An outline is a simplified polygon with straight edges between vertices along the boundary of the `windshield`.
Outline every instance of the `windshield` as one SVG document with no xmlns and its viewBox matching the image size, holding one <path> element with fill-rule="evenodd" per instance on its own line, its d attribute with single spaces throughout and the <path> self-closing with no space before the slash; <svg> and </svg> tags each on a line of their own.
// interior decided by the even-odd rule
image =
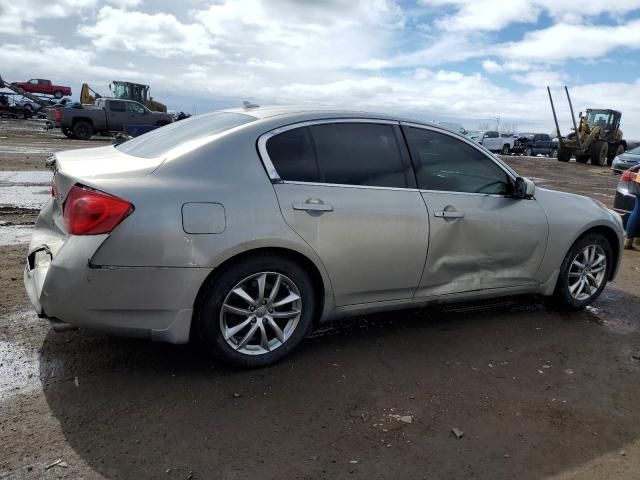
<svg viewBox="0 0 640 480">
<path fill-rule="evenodd" d="M 638 146 L 626 152 L 627 153 L 635 155 L 640 155 L 640 146 Z"/>
<path fill-rule="evenodd" d="M 214 135 L 255 120 L 252 116 L 242 114 L 222 112 L 215 112 L 207 114 L 199 115 L 173 123 L 132 139 L 121 144 L 116 147 L 119 151 L 133 156 L 145 158 L 156 158 L 164 155 L 171 150 L 186 143 Z"/>
<path fill-rule="evenodd" d="M 610 123 L 611 114 L 606 111 L 591 111 L 587 113 L 586 120 L 587 124 L 591 127 L 598 126 L 605 127 L 609 125 Z"/>
</svg>

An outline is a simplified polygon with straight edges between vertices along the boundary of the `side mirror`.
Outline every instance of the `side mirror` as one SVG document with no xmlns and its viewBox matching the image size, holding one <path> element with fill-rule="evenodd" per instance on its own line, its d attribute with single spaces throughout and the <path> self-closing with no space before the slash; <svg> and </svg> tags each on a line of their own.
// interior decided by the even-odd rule
<svg viewBox="0 0 640 480">
<path fill-rule="evenodd" d="M 521 199 L 530 198 L 534 196 L 535 192 L 535 186 L 534 182 L 527 178 L 523 177 L 518 177 L 515 182 L 515 186 L 513 196 L 514 198 Z"/>
</svg>

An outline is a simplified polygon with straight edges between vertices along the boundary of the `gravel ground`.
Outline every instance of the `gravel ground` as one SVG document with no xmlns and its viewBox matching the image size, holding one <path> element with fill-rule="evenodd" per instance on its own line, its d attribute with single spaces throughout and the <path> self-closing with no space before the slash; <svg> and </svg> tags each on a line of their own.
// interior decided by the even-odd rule
<svg viewBox="0 0 640 480">
<path fill-rule="evenodd" d="M 565 315 L 549 308 L 537 297 L 372 315 L 329 325 L 311 335 L 294 355 L 273 367 L 252 371 L 229 370 L 194 348 L 108 337 L 84 331 L 54 333 L 31 312 L 21 281 L 27 244 L 19 236 L 11 245 L 0 245 L 0 479 L 147 479 L 282 479 L 391 478 L 568 479 L 637 478 L 640 465 L 640 252 L 626 252 L 619 277 L 589 310 Z M 585 194 L 611 205 L 616 181 L 607 169 L 540 158 L 508 157 L 508 161 L 522 174 L 533 177 L 539 185 Z M 80 148 L 88 142 L 70 141 L 58 134 L 9 129 L 1 122 L 0 137 L 0 171 L 39 170 L 51 149 Z M 21 223 L 26 229 L 35 218 L 34 211 L 17 208 L 0 210 L 0 222 Z M 39 143 L 50 135 L 48 152 Z M 464 433 L 460 439 L 451 432 L 454 428 Z M 60 459 L 65 463 L 45 468 Z M 12 154 L 5 145 L 17 147 Z"/>
</svg>

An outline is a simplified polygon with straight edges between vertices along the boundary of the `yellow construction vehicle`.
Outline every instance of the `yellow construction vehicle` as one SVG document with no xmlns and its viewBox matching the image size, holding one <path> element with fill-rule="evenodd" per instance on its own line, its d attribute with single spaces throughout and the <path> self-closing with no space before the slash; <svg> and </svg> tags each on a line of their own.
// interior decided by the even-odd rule
<svg viewBox="0 0 640 480">
<path fill-rule="evenodd" d="M 113 92 L 113 98 L 123 100 L 131 100 L 136 101 L 144 105 L 152 111 L 162 112 L 167 113 L 167 106 L 155 100 L 150 95 L 150 86 L 148 85 L 122 81 L 113 81 L 109 87 Z M 82 83 L 80 103 L 85 104 L 94 104 L 96 99 L 104 97 L 91 88 L 87 83 Z"/>
</svg>

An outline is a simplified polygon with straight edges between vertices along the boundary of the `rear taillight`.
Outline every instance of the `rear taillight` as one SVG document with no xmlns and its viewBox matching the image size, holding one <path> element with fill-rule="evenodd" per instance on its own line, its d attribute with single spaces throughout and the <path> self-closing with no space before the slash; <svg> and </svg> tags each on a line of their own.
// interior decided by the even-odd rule
<svg viewBox="0 0 640 480">
<path fill-rule="evenodd" d="M 56 109 L 54 113 L 55 119 L 57 121 L 61 121 L 62 119 L 62 114 L 61 110 L 57 109 Z"/>
<path fill-rule="evenodd" d="M 54 199 L 55 198 L 57 194 L 56 185 L 55 187 L 55 182 L 52 182 L 51 189 L 51 195 Z"/>
<path fill-rule="evenodd" d="M 133 211 L 134 207 L 130 202 L 108 194 L 85 187 L 74 185 L 67 195 L 63 209 L 63 215 L 67 230 L 74 235 L 92 235 L 109 233 Z"/>
<path fill-rule="evenodd" d="M 625 170 L 627 171 L 624 171 L 621 177 L 621 181 L 629 182 L 634 181 L 636 181 L 637 177 L 638 174 L 629 170 Z"/>
</svg>

